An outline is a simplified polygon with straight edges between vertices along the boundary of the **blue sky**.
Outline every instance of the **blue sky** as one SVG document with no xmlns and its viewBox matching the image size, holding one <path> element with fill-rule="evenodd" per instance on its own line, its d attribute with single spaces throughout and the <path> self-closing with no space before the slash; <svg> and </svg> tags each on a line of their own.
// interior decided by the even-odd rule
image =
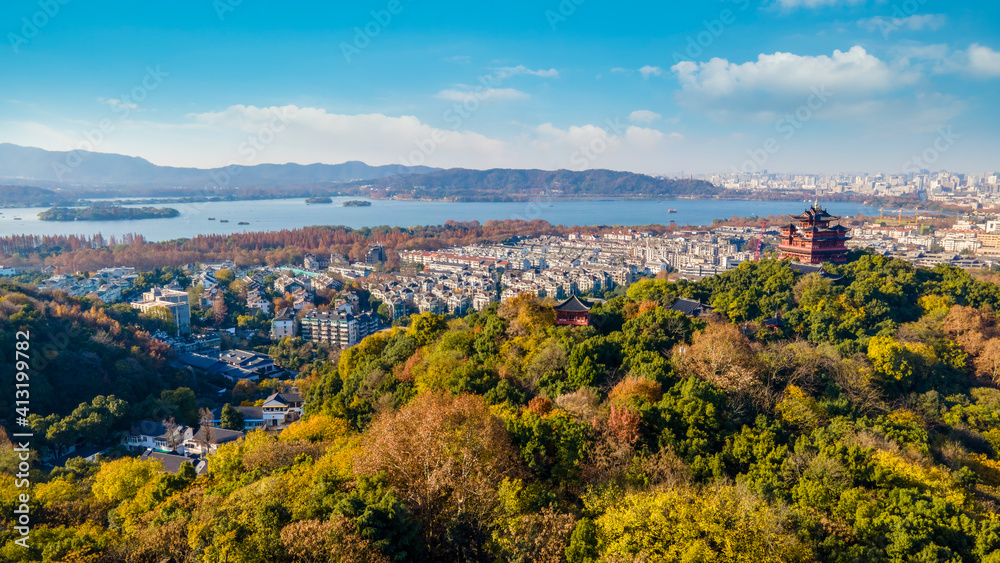
<svg viewBox="0 0 1000 563">
<path fill-rule="evenodd" d="M 926 167 L 980 174 L 999 170 L 1000 10 L 996 2 L 946 2 L 942 0 L 729 0 L 661 3 L 593 0 L 510 1 L 502 3 L 377 1 L 276 3 L 251 0 L 203 0 L 170 5 L 137 2 L 61 0 L 9 0 L 0 6 L 0 141 L 61 151 L 78 148 L 140 156 L 161 165 L 210 167 L 234 163 L 362 161 L 470 167 L 606 168 L 665 174 L 767 170 L 800 173 L 903 171 L 925 154 L 935 155 Z"/>
</svg>

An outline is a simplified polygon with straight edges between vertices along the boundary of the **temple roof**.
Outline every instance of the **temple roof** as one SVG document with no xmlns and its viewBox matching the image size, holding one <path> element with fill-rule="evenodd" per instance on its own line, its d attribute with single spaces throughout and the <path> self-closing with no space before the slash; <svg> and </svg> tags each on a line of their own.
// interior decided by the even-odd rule
<svg viewBox="0 0 1000 563">
<path fill-rule="evenodd" d="M 671 305 L 670 310 L 677 311 L 682 313 L 688 316 L 692 316 L 696 312 L 701 309 L 710 310 L 713 308 L 700 302 L 700 300 L 692 300 L 683 298 L 679 298 Z"/>
<path fill-rule="evenodd" d="M 555 306 L 554 308 L 556 311 L 569 312 L 588 312 L 592 306 L 580 300 L 576 295 L 572 295 L 570 298 Z"/>
<path fill-rule="evenodd" d="M 804 232 L 817 233 L 840 232 L 847 232 L 849 229 L 838 225 L 837 226 L 827 227 L 818 227 L 814 226 L 810 227 L 800 227 L 798 231 Z"/>
<path fill-rule="evenodd" d="M 830 215 L 830 214 L 816 203 L 800 215 L 792 216 L 792 218 L 799 221 L 808 222 L 829 221 L 838 220 L 842 217 Z"/>
</svg>

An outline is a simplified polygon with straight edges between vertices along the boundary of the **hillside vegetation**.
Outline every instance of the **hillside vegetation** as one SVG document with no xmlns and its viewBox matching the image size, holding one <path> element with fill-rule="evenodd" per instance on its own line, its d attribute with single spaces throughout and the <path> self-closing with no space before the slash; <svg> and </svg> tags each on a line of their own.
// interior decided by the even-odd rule
<svg viewBox="0 0 1000 563">
<path fill-rule="evenodd" d="M 54 207 L 38 214 L 39 219 L 45 221 L 97 221 L 130 220 L 179 217 L 180 213 L 174 208 L 158 208 L 146 206 L 140 208 L 111 205 L 101 205 L 79 208 Z"/>
<path fill-rule="evenodd" d="M 392 176 L 377 180 L 354 183 L 369 185 L 375 190 L 384 190 L 380 195 L 404 199 L 450 199 L 462 201 L 481 200 L 513 200 L 531 198 L 555 199 L 569 197 L 651 197 L 688 196 L 707 197 L 722 193 L 721 189 L 708 182 L 700 180 L 656 178 L 636 173 L 605 170 L 589 170 L 581 171 L 559 170 L 555 171 L 510 169 L 475 170 L 465 169 L 448 169 L 419 174 Z"/>
<path fill-rule="evenodd" d="M 952 268 L 917 269 L 905 262 L 868 256 L 829 270 L 842 280 L 795 273 L 785 262 L 765 260 L 694 284 L 646 280 L 594 309 L 591 327 L 556 327 L 554 310 L 532 297 L 522 297 L 457 320 L 421 314 L 407 327 L 373 335 L 332 361 L 313 361 L 298 381 L 307 398 L 307 417 L 278 436 L 258 432 L 210 457 L 208 475 L 162 473 L 157 463 L 125 458 L 96 465 L 79 462 L 34 479 L 32 549 L 14 547 L 12 530 L 3 531 L 0 559 L 12 561 L 87 561 L 324 562 L 328 561 L 715 562 L 1000 562 L 1000 326 L 994 310 L 1000 303 L 1000 286 Z M 679 295 L 711 302 L 719 316 L 691 320 L 667 308 Z M 0 477 L 3 510 L 14 507 L 13 478 Z M 10 465 L 13 453 L 8 446 L 0 460 Z"/>
</svg>

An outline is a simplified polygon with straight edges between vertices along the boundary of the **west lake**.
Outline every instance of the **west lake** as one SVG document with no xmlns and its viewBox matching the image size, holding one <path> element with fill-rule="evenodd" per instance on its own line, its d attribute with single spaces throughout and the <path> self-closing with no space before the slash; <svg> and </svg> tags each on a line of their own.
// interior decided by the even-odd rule
<svg viewBox="0 0 1000 563">
<path fill-rule="evenodd" d="M 370 207 L 342 207 L 342 202 L 353 198 L 335 198 L 332 204 L 305 204 L 303 198 L 289 199 L 200 203 L 167 203 L 154 206 L 175 208 L 182 214 L 176 218 L 123 221 L 84 221 L 66 222 L 40 221 L 36 215 L 47 208 L 0 208 L 0 236 L 15 234 L 66 234 L 120 236 L 127 233 L 142 234 L 147 240 L 158 241 L 192 237 L 199 234 L 225 234 L 249 231 L 270 231 L 320 225 L 341 225 L 353 227 L 438 225 L 450 220 L 457 221 L 519 219 L 543 219 L 553 224 L 572 225 L 641 225 L 674 221 L 679 225 L 709 225 L 714 219 L 727 219 L 733 216 L 765 216 L 775 214 L 798 214 L 808 207 L 808 203 L 793 201 L 690 200 L 643 201 L 602 199 L 598 200 L 519 202 L 471 202 L 467 203 L 373 200 Z M 855 203 L 826 204 L 830 212 L 838 215 L 877 214 L 879 209 Z M 668 213 L 668 209 L 676 209 L 678 213 Z"/>
</svg>

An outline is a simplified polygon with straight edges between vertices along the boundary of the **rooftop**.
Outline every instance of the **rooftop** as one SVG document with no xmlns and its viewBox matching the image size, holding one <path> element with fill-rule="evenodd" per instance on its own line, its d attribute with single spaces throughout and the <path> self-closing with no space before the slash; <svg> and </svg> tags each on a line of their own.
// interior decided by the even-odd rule
<svg viewBox="0 0 1000 563">
<path fill-rule="evenodd" d="M 555 311 L 569 312 L 588 312 L 593 306 L 580 300 L 576 295 L 574 295 L 554 307 Z"/>
</svg>

